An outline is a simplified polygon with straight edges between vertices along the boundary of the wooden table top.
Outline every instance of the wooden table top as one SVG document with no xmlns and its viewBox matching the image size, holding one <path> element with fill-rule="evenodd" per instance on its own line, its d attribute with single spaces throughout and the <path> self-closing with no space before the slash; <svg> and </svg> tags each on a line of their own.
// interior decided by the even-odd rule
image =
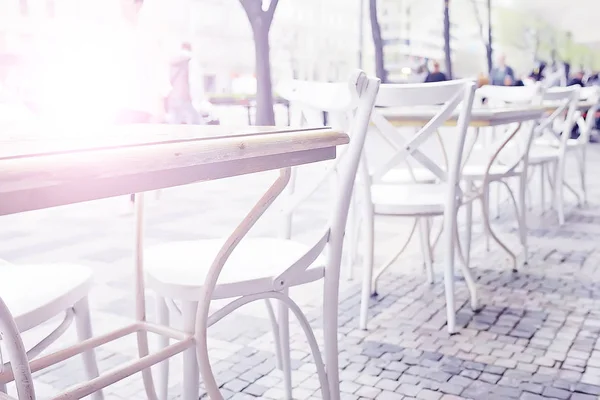
<svg viewBox="0 0 600 400">
<path fill-rule="evenodd" d="M 0 131 L 0 215 L 9 214 L 158 189 L 320 161 L 336 158 L 336 146 L 349 143 L 349 137 L 344 133 L 326 128 L 313 128 L 241 127 L 147 124 L 102 127 L 75 127 L 57 129 L 28 126 L 13 126 Z"/>
<path fill-rule="evenodd" d="M 473 108 L 470 125 L 474 127 L 481 127 L 496 126 L 528 121 L 539 119 L 545 112 L 544 107 L 529 107 L 488 107 Z M 393 124 L 397 126 L 421 126 L 428 122 L 441 108 L 435 107 L 423 106 L 425 107 L 397 108 L 377 108 L 376 110 Z M 444 125 L 449 126 L 456 125 L 458 114 L 458 110 L 449 121 Z"/>
</svg>

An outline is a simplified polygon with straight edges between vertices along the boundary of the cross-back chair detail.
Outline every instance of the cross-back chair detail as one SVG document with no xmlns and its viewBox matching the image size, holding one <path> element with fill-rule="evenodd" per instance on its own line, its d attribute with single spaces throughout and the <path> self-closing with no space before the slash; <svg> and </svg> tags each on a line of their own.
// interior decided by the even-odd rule
<svg viewBox="0 0 600 400">
<path fill-rule="evenodd" d="M 422 249 L 429 281 L 433 282 L 429 219 L 435 216 L 444 216 L 445 233 L 443 239 L 446 260 L 444 271 L 448 320 L 448 330 L 455 331 L 454 292 L 454 271 L 456 219 L 458 208 L 468 200 L 460 181 L 463 159 L 475 88 L 474 83 L 470 79 L 432 84 L 382 84 L 371 119 L 373 124 L 395 154 L 374 165 L 370 163 L 370 154 L 365 150 L 359 174 L 359 197 L 361 198 L 365 249 L 364 253 L 363 280 L 360 326 L 365 330 L 367 321 L 369 298 L 374 292 L 373 268 L 374 252 L 374 215 L 385 215 L 413 217 L 418 221 L 421 235 Z M 379 106 L 394 109 L 427 107 L 433 111 L 432 117 L 413 135 L 405 134 L 393 125 L 391 121 L 379 113 Z M 396 183 L 386 181 L 385 175 L 409 159 L 429 170 L 436 178 L 435 182 Z M 393 201 L 398 193 L 408 193 L 414 189 L 414 198 L 419 198 L 419 190 L 432 188 L 439 188 L 442 198 L 432 209 L 428 204 L 408 204 L 403 200 Z M 442 156 L 437 159 L 422 148 L 430 140 L 438 140 L 438 134 L 442 137 L 448 135 L 455 139 L 452 146 L 442 146 Z M 470 293 L 472 307 L 477 308 L 477 301 L 474 279 L 464 265 L 460 265 Z M 406 244 L 378 271 L 376 278 L 395 260 L 406 246 Z M 456 127 L 453 132 L 439 132 L 451 119 L 455 121 Z M 415 231 L 415 224 L 408 239 L 409 241 Z M 390 190 L 395 193 L 389 197 L 385 193 Z"/>
<path fill-rule="evenodd" d="M 555 109 L 542 120 L 536 131 L 537 138 L 533 145 L 530 160 L 532 165 L 540 166 L 541 180 L 540 192 L 542 205 L 544 205 L 544 187 L 545 175 L 547 176 L 552 192 L 552 203 L 557 211 L 560 225 L 564 224 L 564 187 L 572 192 L 580 202 L 582 197 L 565 181 L 565 165 L 567 152 L 573 148 L 572 144 L 577 144 L 570 139 L 571 133 L 579 117 L 578 104 L 580 96 L 580 86 L 570 86 L 568 87 L 557 87 L 548 89 L 543 96 L 543 104 Z M 550 171 L 549 166 L 554 167 Z"/>
</svg>

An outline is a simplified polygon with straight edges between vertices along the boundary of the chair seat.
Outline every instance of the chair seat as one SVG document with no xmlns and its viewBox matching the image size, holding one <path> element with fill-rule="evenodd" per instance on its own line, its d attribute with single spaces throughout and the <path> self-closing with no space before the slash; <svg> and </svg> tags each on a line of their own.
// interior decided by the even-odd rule
<svg viewBox="0 0 600 400">
<path fill-rule="evenodd" d="M 381 183 L 432 183 L 436 181 L 437 177 L 429 170 L 425 168 L 412 168 L 412 176 L 408 168 L 399 168 L 388 171 L 381 179 Z"/>
<path fill-rule="evenodd" d="M 63 312 L 87 296 L 92 286 L 92 271 L 88 268 L 80 265 L 64 264 L 14 265 L 9 263 L 0 263 L 0 296 L 5 302 L 13 317 L 20 332 L 24 332 L 43 323 L 53 317 Z"/>
<path fill-rule="evenodd" d="M 270 291 L 274 289 L 273 280 L 306 253 L 311 248 L 295 241 L 273 238 L 244 238 L 233 252 L 223 268 L 213 295 L 213 299 L 222 299 Z M 193 301 L 200 301 L 200 289 L 213 262 L 224 241 L 223 239 L 209 239 L 205 240 L 172 242 L 150 247 L 144 253 L 144 267 L 147 278 L 146 285 L 163 297 Z M 325 271 L 324 257 L 320 256 L 306 271 L 298 276 L 289 286 L 294 286 L 318 280 L 324 277 Z"/>
<path fill-rule="evenodd" d="M 529 155 L 529 164 L 539 164 L 554 161 L 558 159 L 560 152 L 558 148 L 551 146 L 536 145 L 531 148 Z"/>
<path fill-rule="evenodd" d="M 509 171 L 509 167 L 504 165 L 494 164 L 490 169 L 488 176 L 489 176 L 490 180 L 497 180 L 506 177 L 512 177 L 517 176 L 521 173 L 521 169 L 518 166 L 514 171 Z M 486 171 L 487 165 L 479 164 L 468 164 L 463 167 L 462 174 L 463 178 L 467 178 L 473 180 L 482 180 L 484 177 Z"/>
<path fill-rule="evenodd" d="M 384 184 L 376 184 L 371 186 L 371 195 L 375 213 L 385 215 L 440 215 L 444 213 L 445 205 L 447 198 L 447 186 L 443 184 L 400 184 L 396 185 Z"/>
<path fill-rule="evenodd" d="M 537 139 L 534 143 L 534 147 L 537 146 L 541 146 L 548 147 L 557 148 L 557 144 L 556 141 L 553 141 L 546 138 L 539 138 L 541 139 Z M 573 148 L 579 146 L 584 146 L 585 144 L 584 142 L 578 139 L 569 138 L 567 141 L 567 147 Z"/>
</svg>

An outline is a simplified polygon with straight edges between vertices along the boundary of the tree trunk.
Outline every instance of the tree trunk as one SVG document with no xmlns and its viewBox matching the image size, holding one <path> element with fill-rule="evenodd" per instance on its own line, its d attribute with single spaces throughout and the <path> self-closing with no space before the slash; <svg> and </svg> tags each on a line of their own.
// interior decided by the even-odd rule
<svg viewBox="0 0 600 400">
<path fill-rule="evenodd" d="M 491 0 L 487 0 L 487 10 L 488 28 L 487 37 L 486 51 L 488 71 L 490 73 L 493 68 L 493 46 L 492 23 L 492 11 Z"/>
<path fill-rule="evenodd" d="M 369 0 L 369 14 L 375 54 L 376 74 L 378 78 L 380 78 L 382 83 L 387 82 L 387 72 L 385 68 L 384 59 L 383 46 L 383 42 L 381 34 L 381 30 L 378 19 L 377 10 L 377 0 Z"/>
<path fill-rule="evenodd" d="M 444 47 L 446 70 L 446 74 L 449 79 L 453 79 L 452 68 L 451 48 L 450 25 L 449 4 L 450 0 L 444 0 Z"/>
<path fill-rule="evenodd" d="M 269 24 L 259 23 L 253 25 L 253 31 L 255 46 L 256 72 L 257 85 L 256 102 L 256 110 L 255 125 L 275 125 L 275 120 L 274 115 L 270 60 L 269 35 Z"/>
</svg>

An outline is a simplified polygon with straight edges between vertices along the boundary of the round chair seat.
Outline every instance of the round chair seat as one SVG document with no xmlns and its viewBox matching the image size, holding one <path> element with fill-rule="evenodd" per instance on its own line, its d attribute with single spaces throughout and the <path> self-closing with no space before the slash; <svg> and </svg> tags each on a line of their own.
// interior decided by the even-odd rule
<svg viewBox="0 0 600 400">
<path fill-rule="evenodd" d="M 311 248 L 295 241 L 273 238 L 244 238 L 226 262 L 221 272 L 212 299 L 221 299 L 271 291 L 275 289 L 273 280 L 302 257 Z M 147 277 L 146 285 L 163 297 L 193 301 L 200 301 L 200 291 L 208 272 L 224 241 L 223 239 L 210 239 L 206 240 L 173 242 L 150 247 L 144 253 L 144 268 Z M 325 261 L 320 255 L 307 270 L 296 277 L 293 282 L 288 282 L 289 287 L 322 279 L 325 274 Z"/>
<path fill-rule="evenodd" d="M 63 312 L 87 296 L 92 286 L 92 271 L 87 267 L 71 264 L 51 264 L 15 265 L 8 263 L 0 263 L 0 296 L 6 304 L 12 315 L 20 332 L 24 332 L 43 323 L 53 317 Z"/>
</svg>

